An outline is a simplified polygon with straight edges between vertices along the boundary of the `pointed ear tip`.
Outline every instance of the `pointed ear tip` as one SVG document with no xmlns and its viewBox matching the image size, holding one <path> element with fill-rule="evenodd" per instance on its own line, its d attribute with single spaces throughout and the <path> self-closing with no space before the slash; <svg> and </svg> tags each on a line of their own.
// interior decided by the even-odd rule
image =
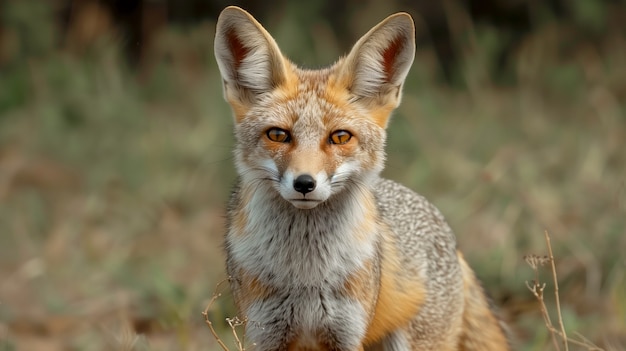
<svg viewBox="0 0 626 351">
<path fill-rule="evenodd" d="M 405 12 L 399 12 L 392 15 L 390 15 L 387 19 L 387 21 L 391 21 L 396 22 L 404 26 L 410 27 L 414 32 L 415 28 L 415 24 L 413 18 L 409 13 Z"/>
<path fill-rule="evenodd" d="M 223 9 L 220 15 L 231 13 L 246 13 L 248 12 L 238 6 L 230 5 L 232 6 L 227 6 L 227 7 Z"/>
<path fill-rule="evenodd" d="M 229 6 L 224 8 L 218 17 L 218 24 L 228 21 L 234 20 L 238 18 L 252 18 L 252 16 L 245 10 L 237 6 Z"/>
<path fill-rule="evenodd" d="M 392 17 L 396 17 L 403 18 L 408 20 L 413 21 L 413 19 L 411 15 L 407 12 L 398 12 L 394 14 L 393 13 Z"/>
</svg>

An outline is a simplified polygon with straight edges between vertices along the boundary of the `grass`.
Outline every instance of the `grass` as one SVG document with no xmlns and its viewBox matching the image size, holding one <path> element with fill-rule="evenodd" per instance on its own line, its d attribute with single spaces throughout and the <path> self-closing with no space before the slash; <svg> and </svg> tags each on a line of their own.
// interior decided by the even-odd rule
<svg viewBox="0 0 626 351">
<path fill-rule="evenodd" d="M 547 329 L 551 336 L 553 345 L 555 350 L 560 350 L 562 345 L 565 351 L 569 351 L 569 344 L 580 346 L 591 351 L 603 351 L 603 349 L 598 347 L 579 333 L 576 333 L 577 338 L 572 338 L 568 337 L 565 327 L 561 310 L 560 299 L 558 284 L 558 278 L 555 261 L 552 250 L 550 237 L 547 231 L 545 233 L 546 245 L 548 249 L 548 255 L 544 256 L 528 255 L 524 257 L 525 260 L 535 273 L 535 278 L 532 282 L 526 281 L 526 285 L 536 298 L 540 305 L 540 309 Z M 543 266 L 550 263 L 554 287 L 554 300 L 556 312 L 556 318 L 558 322 L 558 330 L 552 322 L 552 317 L 546 306 L 544 298 L 545 294 L 546 283 L 542 283 L 539 277 L 539 266 Z"/>
<path fill-rule="evenodd" d="M 212 55 L 213 20 L 188 28 L 169 27 L 151 51 L 149 67 L 141 73 L 127 67 L 117 39 L 104 37 L 80 53 L 57 46 L 58 32 L 35 30 L 54 27 L 48 9 L 43 5 L 20 1 L 3 3 L 4 34 L 0 46 L 0 350 L 126 350 L 220 349 L 200 314 L 210 300 L 216 283 L 224 278 L 221 244 L 224 226 L 224 207 L 234 175 L 231 157 L 232 137 L 230 112 L 222 97 L 219 76 Z M 431 46 L 421 46 L 406 85 L 404 97 L 389 130 L 388 164 L 384 174 L 424 194 L 443 211 L 457 234 L 460 246 L 518 336 L 519 350 L 552 350 L 551 335 L 543 324 L 539 305 L 524 283 L 535 275 L 524 263 L 524 254 L 545 254 L 544 230 L 550 231 L 559 280 L 562 319 L 569 336 L 577 331 L 605 350 L 626 349 L 626 287 L 623 249 L 626 245 L 626 104 L 626 41 L 607 20 L 601 35 L 586 40 L 566 22 L 550 21 L 536 25 L 507 64 L 510 82 L 498 83 L 493 55 L 501 40 L 496 30 L 466 21 L 456 41 L 462 60 L 457 70 L 459 85 L 453 86 L 438 81 L 439 64 Z M 321 64 L 349 48 L 338 48 L 331 31 L 322 31 L 325 38 L 299 41 L 301 34 L 313 39 L 323 20 L 302 28 L 297 21 L 278 21 L 267 24 L 287 53 L 324 52 L 305 59 L 309 65 Z M 220 334 L 230 346 L 226 317 L 236 315 L 227 292 L 208 311 Z M 381 7 L 362 8 L 361 18 L 372 18 L 372 23 L 352 23 L 354 28 L 368 27 L 380 19 Z M 36 6 L 33 17 L 22 6 Z M 616 11 L 595 11 L 604 17 Z"/>
</svg>

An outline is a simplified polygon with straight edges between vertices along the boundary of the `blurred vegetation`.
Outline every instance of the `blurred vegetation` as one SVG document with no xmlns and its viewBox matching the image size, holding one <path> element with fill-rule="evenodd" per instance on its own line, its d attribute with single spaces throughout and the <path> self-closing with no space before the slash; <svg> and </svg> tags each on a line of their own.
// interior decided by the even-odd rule
<svg viewBox="0 0 626 351">
<path fill-rule="evenodd" d="M 125 32 L 97 6 L 88 8 L 76 25 L 59 18 L 59 1 L 0 0 L 0 350 L 193 350 L 218 349 L 200 314 L 224 274 L 221 249 L 225 205 L 234 177 L 230 110 L 222 99 L 221 80 L 211 51 L 216 15 L 189 22 L 165 21 L 140 50 L 129 53 Z M 560 1 L 560 11 L 541 2 L 529 2 L 529 28 L 514 31 L 497 21 L 482 19 L 469 3 L 446 1 L 440 20 L 447 28 L 447 44 L 439 44 L 433 20 L 400 1 L 345 2 L 345 21 L 325 18 L 326 1 L 285 2 L 279 7 L 267 7 L 259 17 L 287 55 L 300 64 L 316 67 L 327 64 L 349 49 L 349 43 L 396 9 L 411 11 L 418 25 L 418 50 L 401 105 L 390 127 L 386 176 L 406 184 L 431 199 L 447 217 L 456 232 L 461 247 L 514 330 L 520 350 L 549 350 L 551 345 L 536 302 L 524 284 L 534 278 L 522 255 L 546 253 L 543 230 L 549 230 L 557 261 L 563 316 L 568 332 L 578 332 L 607 350 L 626 350 L 626 148 L 626 4 L 622 1 Z M 227 293 L 210 313 L 215 324 L 235 314 Z M 447 61 L 438 47 L 447 45 L 455 60 Z M 551 289 L 549 271 L 543 278 Z M 221 326 L 225 340 L 231 334 Z"/>
</svg>

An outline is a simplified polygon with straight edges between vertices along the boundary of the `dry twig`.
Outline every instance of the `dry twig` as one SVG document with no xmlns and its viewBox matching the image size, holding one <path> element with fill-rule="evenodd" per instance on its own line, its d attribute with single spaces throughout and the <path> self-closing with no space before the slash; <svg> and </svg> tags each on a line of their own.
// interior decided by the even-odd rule
<svg viewBox="0 0 626 351">
<path fill-rule="evenodd" d="M 579 340 L 569 338 L 566 334 L 561 311 L 558 286 L 558 282 L 555 263 L 549 235 L 547 231 L 544 232 L 549 256 L 540 256 L 532 254 L 523 257 L 535 273 L 535 278 L 531 283 L 526 280 L 526 286 L 533 294 L 537 299 L 540 305 L 541 312 L 546 326 L 551 335 L 553 344 L 556 350 L 561 350 L 557 341 L 557 336 L 561 339 L 566 351 L 568 351 L 568 345 L 569 343 L 584 347 L 590 351 L 604 351 L 603 349 L 595 345 L 588 339 L 577 333 L 576 334 Z M 559 330 L 552 324 L 550 316 L 544 300 L 544 290 L 547 284 L 539 282 L 539 267 L 548 263 L 551 264 L 552 275 L 555 288 L 555 300 L 559 325 Z"/>
<path fill-rule="evenodd" d="M 209 327 L 214 338 L 224 351 L 230 351 L 226 345 L 219 336 L 213 327 L 213 323 L 209 318 L 209 311 L 215 302 L 223 294 L 219 290 L 221 285 L 230 278 L 226 278 L 218 283 L 211 297 L 211 299 L 202 313 L 205 322 Z M 235 335 L 235 340 L 237 343 L 237 349 L 240 351 L 244 351 L 243 345 L 239 339 L 235 330 L 235 327 L 240 325 L 243 323 L 233 323 L 231 318 L 227 318 L 226 320 L 230 326 L 233 331 L 233 335 Z M 235 318 L 238 322 L 239 319 L 236 316 Z"/>
</svg>

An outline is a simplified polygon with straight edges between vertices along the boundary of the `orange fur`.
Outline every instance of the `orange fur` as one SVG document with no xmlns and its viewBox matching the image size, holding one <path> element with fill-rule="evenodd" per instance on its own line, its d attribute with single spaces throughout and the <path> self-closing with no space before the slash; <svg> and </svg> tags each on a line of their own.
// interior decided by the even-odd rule
<svg viewBox="0 0 626 351">
<path fill-rule="evenodd" d="M 461 344 L 459 351 L 484 350 L 489 350 L 508 349 L 508 342 L 503 324 L 494 316 L 492 309 L 485 297 L 484 292 L 473 272 L 463 257 L 462 253 L 458 252 L 459 261 L 463 272 L 466 307 L 463 319 L 463 328 Z M 484 325 L 493 327 L 485 329 Z"/>
<path fill-rule="evenodd" d="M 272 288 L 263 283 L 256 277 L 249 274 L 243 270 L 238 271 L 238 284 L 240 284 L 241 288 L 236 295 L 237 308 L 241 310 L 245 310 L 250 307 L 251 304 L 257 301 L 265 299 L 272 294 Z"/>
<path fill-rule="evenodd" d="M 392 111 L 395 109 L 395 106 L 390 106 L 390 104 L 388 104 L 373 110 L 370 113 L 371 119 L 375 121 L 375 123 L 381 127 L 386 128 L 387 125 Z"/>
<path fill-rule="evenodd" d="M 399 255 L 390 243 L 386 242 L 383 248 L 383 255 L 381 265 L 381 277 L 378 298 L 372 322 L 368 329 L 364 343 L 368 345 L 379 341 L 387 334 L 408 324 L 418 312 L 426 297 L 426 291 L 422 282 L 416 279 L 407 279 L 402 267 L 398 259 Z"/>
</svg>

